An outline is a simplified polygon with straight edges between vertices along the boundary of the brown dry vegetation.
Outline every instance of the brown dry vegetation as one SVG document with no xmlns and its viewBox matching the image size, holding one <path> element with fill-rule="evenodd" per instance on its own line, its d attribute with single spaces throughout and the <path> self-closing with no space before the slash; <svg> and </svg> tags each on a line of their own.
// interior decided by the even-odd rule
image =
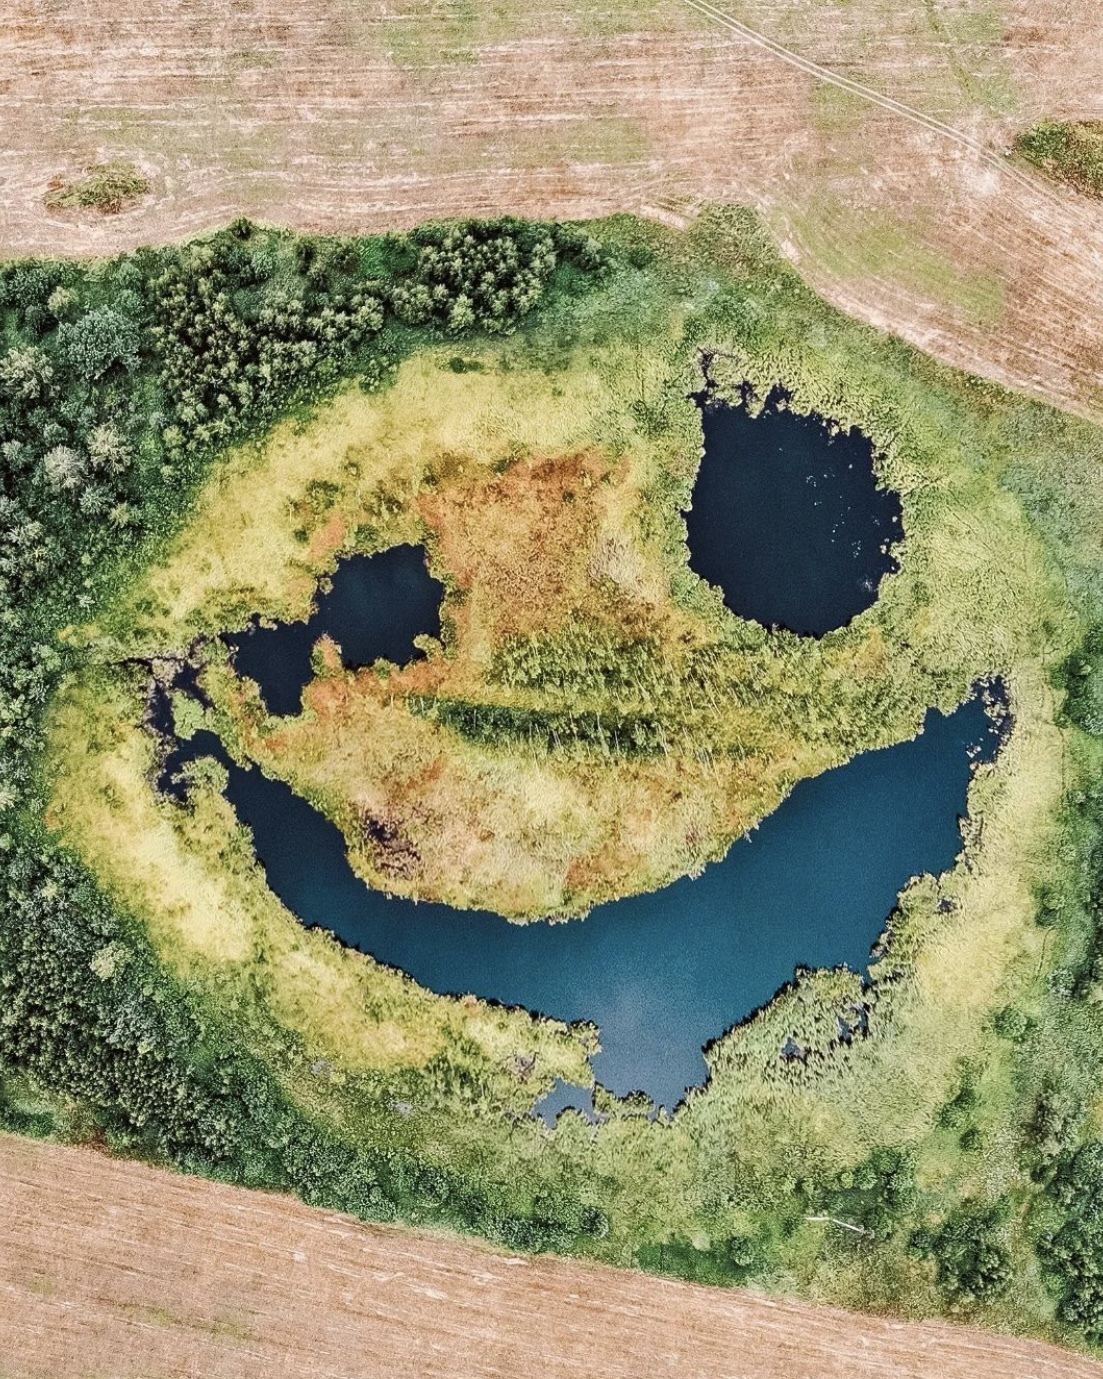
<svg viewBox="0 0 1103 1379">
<path fill-rule="evenodd" d="M 77 7 L 18 0 L 1 17 L 0 252 L 96 253 L 189 234 L 238 214 L 328 231 L 408 225 L 434 215 L 512 211 L 542 216 L 593 216 L 624 208 L 664 215 L 699 199 L 751 201 L 766 212 L 790 256 L 830 300 L 952 362 L 1081 409 L 1100 412 L 1099 373 L 1103 350 L 1102 224 L 1095 206 L 1028 186 L 957 142 L 829 86 L 675 1 L 557 0 L 536 8 L 481 1 L 461 8 L 416 0 L 369 8 L 328 0 L 308 8 L 250 0 L 229 12 L 209 0 L 142 8 L 93 0 Z M 1103 57 L 1092 0 L 994 0 L 779 4 L 774 0 L 731 0 L 731 13 L 806 57 L 946 121 L 1000 155 L 1017 129 L 1044 116 L 1090 117 L 1103 111 Z M 51 214 L 42 201 L 51 178 L 113 156 L 130 158 L 153 183 L 153 196 L 111 221 Z"/>
<path fill-rule="evenodd" d="M 0 1374 L 6 1379 L 154 1379 L 201 1374 L 206 1379 L 282 1379 L 285 1375 L 361 1379 L 477 1379 L 481 1376 L 623 1379 L 658 1373 L 697 1379 L 737 1375 L 742 1379 L 929 1379 L 1099 1379 L 1103 1366 L 1050 1346 L 936 1323 L 902 1323 L 738 1291 L 720 1291 L 553 1259 L 520 1259 L 446 1237 L 369 1226 L 285 1199 L 177 1176 L 92 1153 L 0 1135 Z"/>
<path fill-rule="evenodd" d="M 598 515 L 589 493 L 608 473 L 609 467 L 600 455 L 580 453 L 527 461 L 501 476 L 484 476 L 482 482 L 448 484 L 443 493 L 424 496 L 419 505 L 423 518 L 437 539 L 439 557 L 466 598 L 458 613 L 468 627 L 480 623 L 492 644 L 513 633 L 555 628 L 569 609 L 569 600 L 579 583 L 587 585 L 598 533 Z M 470 607 L 473 594 L 479 601 L 479 608 Z"/>
</svg>

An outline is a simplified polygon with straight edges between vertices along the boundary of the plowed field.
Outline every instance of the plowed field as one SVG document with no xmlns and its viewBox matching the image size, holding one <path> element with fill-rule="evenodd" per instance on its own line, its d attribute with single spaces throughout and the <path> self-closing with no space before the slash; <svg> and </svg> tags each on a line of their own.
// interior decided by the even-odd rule
<svg viewBox="0 0 1103 1379">
<path fill-rule="evenodd" d="M 214 1379 L 490 1379 L 646 1379 L 659 1375 L 699 1379 L 1091 1379 L 1103 1378 L 1103 1365 L 1049 1347 L 937 1323 L 901 1323 L 740 1292 L 715 1290 L 561 1260 L 511 1257 L 450 1238 L 363 1224 L 277 1196 L 250 1192 L 111 1160 L 99 1154 L 0 1135 L 0 1374 L 6 1379 L 163 1379 L 177 1375 Z"/>
<path fill-rule="evenodd" d="M 506 212 L 571 217 L 634 209 L 669 216 L 703 198 L 752 201 L 767 213 L 787 251 L 816 286 L 837 303 L 950 361 L 1082 410 L 1103 413 L 1103 218 L 1096 204 L 1024 182 L 1000 169 L 1014 129 L 1042 114 L 1103 114 L 1103 58 L 1093 0 L 996 0 L 778 4 L 776 0 L 732 0 L 731 13 L 793 52 L 961 131 L 995 157 L 828 83 L 677 0 L 553 0 L 543 6 L 401 0 L 369 5 L 323 0 L 306 8 L 280 0 L 160 0 L 141 6 L 117 0 L 13 0 L 0 15 L 0 253 L 94 253 L 183 236 L 238 214 L 329 231 L 406 226 L 432 215 Z M 154 183 L 151 196 L 123 215 L 47 211 L 43 200 L 50 178 L 114 156 L 134 158 Z"/>
</svg>

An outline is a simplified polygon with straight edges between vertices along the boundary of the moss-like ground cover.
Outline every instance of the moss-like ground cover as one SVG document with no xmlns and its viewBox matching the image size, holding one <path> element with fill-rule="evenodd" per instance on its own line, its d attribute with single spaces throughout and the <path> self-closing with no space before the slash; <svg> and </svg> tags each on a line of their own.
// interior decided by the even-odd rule
<svg viewBox="0 0 1103 1379">
<path fill-rule="evenodd" d="M 681 237 L 624 218 L 577 231 L 484 226 L 474 236 L 317 243 L 239 227 L 206 243 L 87 269 L 26 264 L 5 298 L 8 502 L 23 505 L 12 559 L 38 569 L 37 594 L 8 598 L 7 710 L 7 917 L 0 935 L 0 1054 L 30 1114 L 25 1080 L 73 1102 L 64 1124 L 97 1126 L 115 1145 L 371 1215 L 451 1223 L 521 1247 L 572 1249 L 724 1283 L 749 1278 L 862 1307 L 969 1312 L 993 1325 L 1098 1337 L 1103 1299 L 1082 1262 L 1103 1251 L 1070 1202 L 1096 1189 L 1097 966 L 1099 664 L 1099 430 L 932 362 L 833 313 L 779 263 L 749 215 L 718 210 Z M 344 826 L 355 865 L 378 884 L 529 917 L 665 881 L 717 854 L 801 777 L 917 730 L 926 706 L 956 704 L 980 674 L 1003 674 L 1016 725 L 996 767 L 975 778 L 965 859 L 948 877 L 908 888 L 868 983 L 847 972 L 810 974 L 710 1051 L 711 1080 L 669 1121 L 598 1095 L 609 1119 L 597 1129 L 569 1112 L 550 1133 L 525 1114 L 553 1076 L 584 1078 L 593 1032 L 435 995 L 302 927 L 273 897 L 209 771 L 181 809 L 151 791 L 158 745 L 142 723 L 151 664 L 199 649 L 215 722 L 231 751 L 287 778 Z M 901 564 L 870 611 L 817 643 L 741 623 L 687 570 L 680 518 L 698 459 L 701 350 L 717 391 L 785 384 L 796 406 L 863 429 L 906 510 Z M 347 672 L 323 645 L 302 716 L 275 721 L 203 639 L 253 616 L 304 616 L 316 580 L 341 553 L 422 539 L 448 589 L 444 643 L 410 671 Z M 364 810 L 402 822 L 424 866 L 397 873 L 358 841 Z M 857 1004 L 868 1008 L 868 1034 L 848 1046 L 837 1032 Z M 810 1052 L 804 1063 L 780 1057 L 789 1036 Z M 487 261 L 503 292 L 477 294 Z M 615 717 L 637 736 L 592 731 Z"/>
<path fill-rule="evenodd" d="M 1052 177 L 1065 182 L 1094 197 L 1103 197 L 1103 121 L 1093 120 L 1073 121 L 1047 119 L 1022 132 L 1015 141 L 1017 151 Z"/>
</svg>

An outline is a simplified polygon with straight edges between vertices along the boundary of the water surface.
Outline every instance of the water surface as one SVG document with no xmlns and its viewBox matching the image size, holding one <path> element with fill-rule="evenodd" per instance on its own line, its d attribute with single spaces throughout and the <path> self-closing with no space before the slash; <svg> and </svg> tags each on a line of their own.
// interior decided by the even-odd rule
<svg viewBox="0 0 1103 1379">
<path fill-rule="evenodd" d="M 707 1075 L 701 1048 L 766 1002 L 792 977 L 796 966 L 864 968 L 902 887 L 915 873 L 941 873 L 952 865 L 961 845 L 959 824 L 974 763 L 994 756 L 999 733 L 981 701 L 975 697 L 948 717 L 931 710 L 918 739 L 857 757 L 846 765 L 799 784 L 780 808 L 697 879 L 684 878 L 662 890 L 601 905 L 584 921 L 514 925 L 491 913 L 388 897 L 367 887 L 351 870 L 340 831 L 285 784 L 230 762 L 214 735 L 204 731 L 176 750 L 165 768 L 169 775 L 186 759 L 209 753 L 223 761 L 229 774 L 227 797 L 252 833 L 271 888 L 305 924 L 331 930 L 345 943 L 409 974 L 423 986 L 441 994 L 472 994 L 566 1020 L 589 1020 L 600 1027 L 602 1051 L 592 1059 L 596 1078 L 619 1096 L 638 1089 L 669 1109 Z"/>
<path fill-rule="evenodd" d="M 736 614 L 763 624 L 817 636 L 842 626 L 874 602 L 882 578 L 897 567 L 888 547 L 901 536 L 902 506 L 895 492 L 877 487 L 871 442 L 855 430 L 832 435 L 821 418 L 779 409 L 780 395 L 775 394 L 760 415 L 752 416 L 744 406 L 707 406 L 703 409 L 704 453 L 686 519 L 691 569 L 723 592 L 725 603 Z"/>
<path fill-rule="evenodd" d="M 422 655 L 413 643 L 417 635 L 439 636 L 443 586 L 428 573 L 422 548 L 403 544 L 371 556 L 358 555 L 342 559 L 332 577 L 330 590 L 316 595 L 314 612 L 307 621 L 276 624 L 272 629 L 254 625 L 242 633 L 226 638 L 234 653 L 234 664 L 238 673 L 256 681 L 269 713 L 286 716 L 300 712 L 302 691 L 313 677 L 311 657 L 312 646 L 326 633 L 340 645 L 344 664 L 352 669 L 368 665 L 381 658 L 400 666 Z"/>
</svg>

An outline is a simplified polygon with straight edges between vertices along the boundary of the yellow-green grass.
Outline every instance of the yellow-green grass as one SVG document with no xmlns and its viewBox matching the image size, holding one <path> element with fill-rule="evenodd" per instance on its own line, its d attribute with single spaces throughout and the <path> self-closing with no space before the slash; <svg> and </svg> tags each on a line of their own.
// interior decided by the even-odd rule
<svg viewBox="0 0 1103 1379">
<path fill-rule="evenodd" d="M 403 673 L 347 672 L 331 647 L 296 717 L 272 719 L 254 689 L 213 660 L 204 677 L 223 731 L 242 753 L 310 798 L 343 829 L 355 869 L 385 889 L 524 918 L 581 913 L 600 900 L 662 885 L 705 864 L 776 806 L 797 780 L 917 732 L 926 706 L 960 703 L 974 680 L 1034 651 L 1053 590 L 1015 501 L 961 455 L 951 434 L 925 435 L 911 417 L 863 413 L 843 373 L 807 372 L 807 354 L 765 359 L 729 350 L 711 364 L 717 384 L 785 382 L 797 407 L 863 425 L 878 447 L 883 478 L 902 492 L 906 534 L 901 571 L 885 580 L 877 602 L 849 626 L 818 641 L 747 628 L 687 569 L 678 504 L 688 493 L 701 445 L 698 418 L 688 395 L 700 380 L 682 303 L 649 283 L 648 330 L 639 330 L 640 304 L 598 295 L 596 306 L 626 328 L 551 353 L 540 336 L 479 347 L 459 373 L 449 348 L 419 353 L 378 396 L 349 389 L 307 423 L 286 423 L 264 447 L 240 451 L 212 478 L 177 545 L 84 640 L 100 658 L 184 650 L 195 637 L 262 617 L 305 617 L 316 580 L 343 553 L 422 539 L 445 586 L 445 644 Z M 665 749 L 647 756 L 468 741 L 415 707 L 436 701 L 641 714 L 660 725 Z M 587 695 L 503 684 L 500 659 L 520 634 L 547 648 L 577 625 L 648 647 L 654 668 L 636 684 Z M 719 286 L 698 276 L 690 303 L 707 310 Z M 403 841 L 397 852 L 371 842 L 373 819 Z"/>
</svg>

